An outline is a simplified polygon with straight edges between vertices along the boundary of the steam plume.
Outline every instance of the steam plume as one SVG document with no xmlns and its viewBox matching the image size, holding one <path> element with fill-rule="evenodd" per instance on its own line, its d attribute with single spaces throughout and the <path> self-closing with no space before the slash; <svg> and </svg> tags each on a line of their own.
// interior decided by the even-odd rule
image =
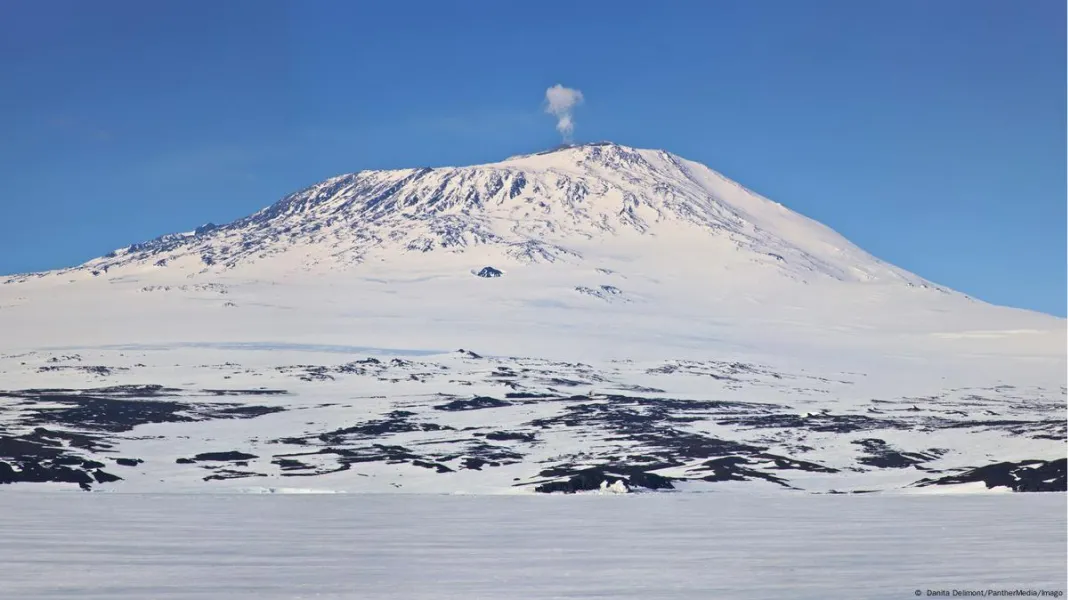
<svg viewBox="0 0 1068 600">
<path fill-rule="evenodd" d="M 584 98 L 581 91 L 556 84 L 545 91 L 546 104 L 545 112 L 554 115 L 557 119 L 556 128 L 561 135 L 565 143 L 571 143 L 574 129 L 574 120 L 572 114 L 573 108 L 583 102 Z"/>
</svg>

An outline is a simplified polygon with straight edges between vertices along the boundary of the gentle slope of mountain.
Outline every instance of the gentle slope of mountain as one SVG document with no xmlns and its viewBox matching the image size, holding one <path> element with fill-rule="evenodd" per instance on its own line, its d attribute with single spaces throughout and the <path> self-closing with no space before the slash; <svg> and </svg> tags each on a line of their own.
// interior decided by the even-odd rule
<svg viewBox="0 0 1068 600">
<path fill-rule="evenodd" d="M 551 491 L 750 485 L 810 490 L 929 489 L 946 484 L 1038 489 L 1063 486 L 1066 331 L 1064 319 L 980 302 L 874 258 L 829 229 L 696 164 L 666 152 L 588 143 L 471 167 L 359 172 L 325 180 L 238 221 L 138 243 L 74 268 L 5 278 L 0 294 L 0 480 L 61 482 L 128 489 L 321 489 L 363 491 Z"/>
</svg>

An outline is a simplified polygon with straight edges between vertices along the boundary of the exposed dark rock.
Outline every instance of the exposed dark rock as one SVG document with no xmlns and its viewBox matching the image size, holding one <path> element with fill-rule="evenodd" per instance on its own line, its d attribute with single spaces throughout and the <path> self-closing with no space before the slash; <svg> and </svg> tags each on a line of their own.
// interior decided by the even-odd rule
<svg viewBox="0 0 1068 600">
<path fill-rule="evenodd" d="M 258 456 L 238 451 L 228 451 L 224 452 L 211 452 L 198 454 L 193 457 L 193 461 L 217 461 L 221 462 L 234 461 L 244 461 L 258 458 Z"/>
<path fill-rule="evenodd" d="M 665 393 L 665 390 L 658 388 L 635 385 L 620 385 L 615 388 L 616 390 L 640 393 Z"/>
<path fill-rule="evenodd" d="M 870 438 L 852 442 L 863 447 L 867 455 L 859 458 L 858 463 L 879 468 L 905 468 L 910 467 L 921 468 L 922 464 L 938 458 L 942 452 L 936 449 L 930 449 L 927 453 L 913 452 L 903 452 L 895 449 L 880 439 Z"/>
<path fill-rule="evenodd" d="M 11 438 L 13 440 L 21 440 L 38 446 L 31 447 L 39 449 L 39 445 L 61 447 L 64 443 L 71 448 L 82 449 L 91 452 L 105 451 L 111 448 L 112 444 L 106 441 L 102 434 L 92 433 L 79 433 L 49 429 L 42 427 L 35 427 L 32 432 Z M 27 455 L 33 455 L 36 453 L 30 448 L 25 448 Z M 4 455 L 4 444 L 0 443 L 0 455 Z"/>
<path fill-rule="evenodd" d="M 416 414 L 409 411 L 393 411 L 388 413 L 381 419 L 369 421 L 360 424 L 323 433 L 315 437 L 320 441 L 332 444 L 342 444 L 348 440 L 377 438 L 391 434 L 418 431 L 437 431 L 452 430 L 452 427 L 431 423 L 420 423 L 409 421 Z M 292 440 L 278 440 L 279 442 L 292 443 Z"/>
<path fill-rule="evenodd" d="M 435 406 L 416 396 L 398 395 L 397 410 L 324 432 L 317 417 L 293 418 L 312 430 L 295 429 L 286 437 L 265 442 L 291 446 L 270 458 L 272 473 L 289 477 L 312 476 L 358 468 L 361 463 L 415 466 L 439 472 L 482 470 L 522 462 L 529 445 L 562 433 L 587 442 L 581 451 L 547 459 L 539 481 L 520 478 L 539 491 L 576 491 L 616 483 L 629 489 L 670 489 L 674 480 L 735 481 L 762 480 L 787 487 L 794 471 L 835 473 L 838 469 L 792 457 L 842 443 L 839 435 L 863 432 L 855 442 L 856 462 L 842 468 L 923 469 L 946 452 L 938 448 L 893 447 L 881 438 L 896 429 L 932 433 L 947 429 L 989 430 L 1036 439 L 1065 439 L 1065 422 L 1051 418 L 1063 403 L 1044 391 L 1020 390 L 1016 398 L 949 389 L 938 396 L 872 400 L 870 406 L 843 409 L 831 403 L 801 415 L 795 406 L 757 402 L 735 402 L 632 396 L 627 393 L 664 394 L 661 389 L 621 383 L 617 372 L 575 363 L 518 358 L 488 358 L 460 349 L 467 373 L 430 362 L 369 358 L 337 366 L 297 365 L 279 368 L 279 372 L 311 381 L 341 379 L 340 374 L 369 376 L 385 382 L 425 381 L 431 394 L 435 382 L 511 387 L 498 397 L 439 394 Z M 129 432 L 143 424 L 257 417 L 290 409 L 278 401 L 277 406 L 250 405 L 230 396 L 284 395 L 286 391 L 261 388 L 184 390 L 159 386 L 111 386 L 84 390 L 43 389 L 0 392 L 0 410 L 7 419 L 0 426 L 0 475 L 20 481 L 60 481 L 88 488 L 115 480 L 104 465 L 135 467 L 144 461 L 109 454 L 117 438 L 139 439 Z M 670 361 L 648 371 L 715 378 L 715 389 L 767 384 L 771 398 L 794 389 L 812 395 L 827 393 L 818 383 L 809 388 L 788 383 L 791 378 L 827 383 L 833 380 L 802 374 L 781 374 L 758 365 L 717 361 Z M 957 483 L 970 478 L 1022 490 L 1064 487 L 1056 468 L 1029 461 L 991 465 L 944 477 L 956 471 L 936 471 L 920 485 Z M 207 472 L 209 479 L 260 476 L 242 467 L 256 456 L 235 451 L 231 453 L 206 453 L 176 460 Z M 471 411 L 510 406 L 513 417 L 535 409 L 537 418 L 504 426 L 495 413 L 470 414 L 459 429 L 426 421 L 437 411 Z M 24 368 L 33 369 L 47 358 L 49 367 L 64 368 L 76 358 L 45 355 Z M 342 403 L 306 405 L 299 408 L 338 406 L 363 411 L 356 396 Z M 203 366 L 235 374 L 261 374 L 232 364 Z M 405 446 L 388 444 L 404 433 Z M 669 479 L 652 472 L 671 468 Z"/>
<path fill-rule="evenodd" d="M 41 396 L 40 401 L 66 405 L 66 408 L 42 410 L 35 415 L 35 421 L 42 423 L 57 424 L 104 431 L 117 432 L 127 431 L 139 425 L 151 423 L 182 422 L 194 421 L 193 417 L 182 413 L 187 405 L 174 401 L 146 400 L 132 400 L 87 396 L 80 397 L 58 396 L 49 397 Z"/>
<path fill-rule="evenodd" d="M 334 376 L 329 373 L 330 368 L 323 366 L 300 365 L 302 366 L 284 367 L 279 367 L 278 370 L 282 372 L 290 372 L 296 370 L 304 371 L 297 377 L 303 381 L 326 381 L 335 380 Z"/>
<path fill-rule="evenodd" d="M 339 466 L 331 470 L 315 472 L 311 474 L 320 474 L 348 470 L 352 464 L 370 462 L 383 462 L 388 464 L 407 463 L 423 458 L 402 446 L 378 444 L 349 448 L 327 447 L 316 451 L 276 455 L 274 459 L 285 459 L 304 456 L 319 455 L 335 455 Z M 292 469 L 297 470 L 295 464 Z"/>
<path fill-rule="evenodd" d="M 615 297 L 622 299 L 623 292 L 617 287 L 609 285 L 602 285 L 597 288 L 592 288 L 585 286 L 578 286 L 573 289 L 582 294 L 592 296 L 603 300 L 610 301 Z"/>
<path fill-rule="evenodd" d="M 236 479 L 254 477 L 262 477 L 264 474 L 254 472 L 225 469 L 218 469 L 210 475 L 203 477 L 204 481 Z"/>
<path fill-rule="evenodd" d="M 702 480 L 710 482 L 735 481 L 748 481 L 752 479 L 762 479 L 789 488 L 789 483 L 779 477 L 747 466 L 750 462 L 747 458 L 738 456 L 729 456 L 705 461 L 702 466 L 712 473 L 701 477 Z"/>
<path fill-rule="evenodd" d="M 278 406 L 237 405 L 231 406 L 216 405 L 220 408 L 216 408 L 200 413 L 204 416 L 210 419 L 248 419 L 275 413 L 282 412 L 288 409 Z"/>
<path fill-rule="evenodd" d="M 188 422 L 213 419 L 250 418 L 285 410 L 281 407 L 252 406 L 227 403 L 193 403 L 176 399 L 177 391 L 159 386 L 116 386 L 91 390 L 24 390 L 0 394 L 25 400 L 20 425 L 58 425 L 77 429 L 115 433 L 128 431 L 138 426 L 153 423 Z M 213 395 L 237 395 L 286 393 L 278 390 L 204 390 Z M 173 399 L 157 399 L 164 396 Z"/>
<path fill-rule="evenodd" d="M 638 488 L 653 490 L 662 489 L 673 489 L 671 479 L 632 467 L 619 466 L 615 467 L 591 467 L 574 472 L 567 480 L 546 482 L 536 486 L 533 491 L 540 493 L 573 493 L 583 491 L 591 491 L 600 489 L 603 483 L 611 486 L 622 480 L 628 490 Z M 554 476 L 559 474 L 558 470 L 542 471 L 543 475 L 550 473 Z"/>
<path fill-rule="evenodd" d="M 278 465 L 282 471 L 311 469 L 312 467 L 300 461 L 287 458 L 275 458 L 272 462 L 272 464 Z"/>
<path fill-rule="evenodd" d="M 260 389 L 208 389 L 202 390 L 204 393 L 216 396 L 269 396 L 288 395 L 289 391 L 278 389 L 269 389 L 264 388 Z"/>
<path fill-rule="evenodd" d="M 996 463 L 964 471 L 960 473 L 936 479 L 924 479 L 914 484 L 921 487 L 937 485 L 949 485 L 976 482 L 983 482 L 988 489 L 996 487 L 1006 487 L 1016 492 L 1068 492 L 1068 478 L 1066 478 L 1066 467 L 1068 459 L 1062 458 L 1053 461 L 1033 460 Z"/>
<path fill-rule="evenodd" d="M 127 368 L 122 368 L 102 366 L 62 365 L 50 365 L 37 368 L 39 372 L 66 371 L 74 371 L 101 376 L 106 376 L 110 375 L 115 371 L 127 371 Z"/>
<path fill-rule="evenodd" d="M 105 472 L 98 469 L 93 472 L 93 476 L 97 483 L 105 483 L 123 480 L 118 476 Z"/>
<path fill-rule="evenodd" d="M 779 407 L 764 404 L 643 398 L 613 395 L 598 402 L 578 402 L 568 405 L 559 416 L 533 420 L 529 425 L 546 429 L 561 427 L 577 427 L 607 430 L 611 434 L 605 441 L 629 442 L 645 448 L 644 455 L 627 457 L 628 473 L 652 471 L 667 467 L 686 466 L 692 477 L 712 481 L 762 479 L 786 486 L 786 481 L 765 469 L 831 472 L 836 470 L 818 464 L 769 453 L 765 447 L 713 437 L 705 434 L 679 429 L 676 424 L 699 420 L 720 414 L 756 416 Z M 543 471 L 542 475 L 557 477 L 568 474 L 578 474 L 582 469 L 574 465 L 590 462 L 579 454 L 572 463 L 564 462 L 553 470 Z M 573 483 L 557 482 L 553 489 L 587 485 L 589 481 L 581 478 Z M 642 486 L 629 478 L 625 484 Z M 588 399 L 577 395 L 573 400 Z"/>
<path fill-rule="evenodd" d="M 836 473 L 840 470 L 815 463 L 766 453 L 761 453 L 753 456 L 757 459 L 765 459 L 770 460 L 775 464 L 775 468 L 781 470 L 799 470 L 809 472 Z"/>
<path fill-rule="evenodd" d="M 467 443 L 463 450 L 464 453 L 476 458 L 484 460 L 491 466 L 497 467 L 501 464 L 513 464 L 522 460 L 524 455 L 510 448 L 504 446 L 500 446 L 479 441 L 472 441 Z"/>
<path fill-rule="evenodd" d="M 509 406 L 513 403 L 491 397 L 481 396 L 477 396 L 470 399 L 459 399 L 443 404 L 434 406 L 435 410 L 448 411 L 465 411 Z"/>
<path fill-rule="evenodd" d="M 430 469 L 435 469 L 438 473 L 442 473 L 453 472 L 453 470 L 447 466 L 439 463 L 434 463 L 416 459 L 411 462 L 412 465 Z"/>
<path fill-rule="evenodd" d="M 513 392 L 504 394 L 507 399 L 526 399 L 549 398 L 558 398 L 558 395 L 554 394 L 535 392 Z"/>
<path fill-rule="evenodd" d="M 590 385 L 589 382 L 558 377 L 554 377 L 545 381 L 548 385 L 566 387 L 574 387 L 586 385 Z"/>
<path fill-rule="evenodd" d="M 516 441 L 531 442 L 535 441 L 536 437 L 534 433 L 518 432 L 507 432 L 498 431 L 485 434 L 486 439 L 497 441 L 508 441 L 512 440 Z"/>
<path fill-rule="evenodd" d="M 483 460 L 475 457 L 467 457 L 463 459 L 463 468 L 467 469 L 476 470 L 481 470 L 482 466 L 489 464 L 488 461 Z M 495 463 L 491 466 L 497 466 Z"/>
<path fill-rule="evenodd" d="M 98 470 L 104 467 L 104 463 L 77 454 L 74 450 L 103 450 L 110 448 L 109 444 L 93 436 L 66 432 L 54 431 L 39 427 L 28 433 L 20 435 L 0 435 L 0 483 L 35 482 L 74 483 L 87 490 L 96 482 L 109 480 L 115 476 Z"/>
<path fill-rule="evenodd" d="M 848 414 L 844 415 L 818 414 L 804 416 L 795 414 L 770 414 L 766 415 L 749 415 L 726 418 L 717 422 L 722 425 L 737 425 L 755 428 L 790 428 L 821 432 L 845 433 L 886 429 L 897 429 L 904 430 L 911 429 L 912 425 L 905 422 L 889 419 L 879 419 L 863 415 Z"/>
<path fill-rule="evenodd" d="M 1065 419 L 1017 420 L 1001 419 L 997 420 L 971 420 L 955 421 L 941 420 L 931 423 L 932 426 L 940 428 L 963 428 L 981 430 L 995 430 L 1004 431 L 1016 436 L 1026 436 L 1038 439 L 1065 440 L 1068 423 Z"/>
<path fill-rule="evenodd" d="M 39 483 L 48 482 L 78 484 L 82 489 L 89 490 L 94 479 L 88 472 L 69 467 L 39 463 L 22 464 L 17 471 L 9 462 L 0 461 L 0 484 L 4 484 L 20 482 L 35 482 Z"/>
<path fill-rule="evenodd" d="M 477 272 L 477 276 L 485 278 L 493 278 L 500 277 L 503 275 L 502 271 L 489 266 L 484 267 L 484 268 Z"/>
</svg>

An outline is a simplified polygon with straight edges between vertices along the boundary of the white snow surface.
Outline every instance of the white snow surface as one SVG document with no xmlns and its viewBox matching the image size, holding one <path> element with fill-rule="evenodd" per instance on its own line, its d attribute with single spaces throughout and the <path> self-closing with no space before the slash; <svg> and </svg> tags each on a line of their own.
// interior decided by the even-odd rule
<svg viewBox="0 0 1068 600">
<path fill-rule="evenodd" d="M 798 490 L 900 489 L 930 475 L 914 467 L 887 469 L 857 463 L 860 441 L 873 437 L 908 451 L 939 450 L 926 466 L 942 473 L 1001 461 L 1063 458 L 1066 391 L 1066 320 L 980 302 L 874 258 L 826 227 L 756 194 L 710 169 L 663 151 L 591 143 L 472 167 L 357 172 L 312 185 L 245 219 L 131 246 L 71 269 L 8 277 L 0 288 L 0 391 L 53 388 L 84 389 L 119 385 L 164 385 L 204 399 L 203 390 L 272 388 L 286 395 L 226 398 L 286 410 L 249 419 L 144 424 L 112 436 L 113 453 L 146 461 L 114 472 L 124 478 L 108 489 L 129 491 L 272 490 L 508 493 L 527 490 L 554 460 L 594 463 L 617 450 L 641 455 L 642 443 L 619 443 L 610 432 L 534 423 L 560 415 L 560 403 L 525 401 L 490 409 L 448 413 L 434 408 L 451 399 L 519 393 L 609 395 L 768 404 L 806 419 L 887 414 L 904 419 L 894 426 L 844 433 L 759 428 L 707 415 L 677 427 L 833 467 L 837 473 L 791 472 L 786 479 Z M 413 449 L 455 447 L 460 431 L 537 433 L 537 442 L 503 441 L 524 459 L 481 469 L 458 469 L 464 450 L 433 455 L 452 472 L 381 461 L 312 477 L 287 477 L 272 460 L 302 446 L 279 442 L 380 419 L 398 409 L 414 413 L 411 419 L 452 429 L 393 432 L 379 442 Z M 174 462 L 195 453 L 234 450 L 255 454 L 243 478 L 204 480 L 204 465 Z M 991 425 L 932 427 L 954 410 L 973 420 L 1028 422 L 1024 435 Z M 31 430 L 26 405 L 6 404 L 0 422 L 14 432 Z M 385 364 L 355 373 L 338 370 L 368 357 Z M 487 265 L 504 272 L 493 279 L 473 275 Z M 699 461 L 661 472 L 690 473 Z"/>
<path fill-rule="evenodd" d="M 827 598 L 905 599 L 963 590 L 989 592 L 1022 591 L 1063 599 L 1065 588 L 1065 496 L 1061 494 L 1019 494 L 959 497 L 871 496 L 798 496 L 718 493 L 639 496 L 536 497 L 345 495 L 317 496 L 248 496 L 25 493 L 0 495 L 1 562 L 0 597 L 24 600 L 241 599 L 422 600 L 456 598 L 568 599 Z"/>
<path fill-rule="evenodd" d="M 217 271 L 264 261 L 269 256 L 284 254 L 290 268 L 315 272 L 360 261 L 391 259 L 398 253 L 479 248 L 500 261 L 519 263 L 562 261 L 584 263 L 586 254 L 619 253 L 621 258 L 664 253 L 682 261 L 700 261 L 706 277 L 719 270 L 735 270 L 758 278 L 768 271 L 799 281 L 832 280 L 924 283 L 921 279 L 873 258 L 831 230 L 751 192 L 706 167 L 663 151 L 635 149 L 608 143 L 579 146 L 470 167 L 359 172 L 332 178 L 299 192 L 247 218 L 219 228 L 207 225 L 200 234 L 186 233 L 115 251 L 115 255 L 87 263 L 93 269 L 135 265 L 148 267 L 162 261 L 176 269 Z M 265 267 L 276 277 L 284 262 L 272 259 Z"/>
</svg>

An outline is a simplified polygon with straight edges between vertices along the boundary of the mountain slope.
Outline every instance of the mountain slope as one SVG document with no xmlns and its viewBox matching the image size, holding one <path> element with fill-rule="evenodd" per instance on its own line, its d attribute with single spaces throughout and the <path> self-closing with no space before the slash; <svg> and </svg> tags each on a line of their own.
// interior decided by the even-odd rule
<svg viewBox="0 0 1068 600">
<path fill-rule="evenodd" d="M 0 480 L 137 490 L 299 489 L 347 491 L 494 492 L 654 489 L 735 486 L 797 490 L 924 490 L 946 485 L 1022 490 L 1064 489 L 1065 320 L 987 304 L 939 287 L 865 253 L 828 228 L 749 191 L 708 168 L 661 151 L 590 143 L 473 167 L 358 172 L 318 183 L 242 220 L 136 244 L 71 269 L 7 278 L 0 293 Z"/>
<path fill-rule="evenodd" d="M 616 358 L 701 356 L 709 347 L 745 348 L 761 357 L 769 350 L 787 356 L 860 347 L 898 356 L 1063 356 L 1065 320 L 980 303 L 874 258 L 824 226 L 757 195 L 701 165 L 658 150 L 640 150 L 606 143 L 574 146 L 472 167 L 357 172 L 315 184 L 241 220 L 132 245 L 72 269 L 9 278 L 0 291 L 0 317 L 8 321 L 9 340 L 44 344 L 209 341 L 295 341 L 372 346 L 442 350 L 479 344 L 483 350 L 543 355 L 564 350 Z M 487 269 L 504 275 L 490 281 L 473 275 Z M 36 322 L 45 314 L 54 326 L 42 327 Z"/>
<path fill-rule="evenodd" d="M 221 272 L 268 260 L 287 253 L 302 270 L 327 270 L 400 253 L 459 252 L 482 245 L 497 248 L 510 263 L 582 261 L 582 247 L 593 241 L 619 245 L 639 238 L 653 250 L 659 245 L 685 244 L 695 259 L 708 263 L 747 265 L 800 281 L 832 280 L 926 284 L 922 279 L 871 257 L 828 228 L 757 195 L 705 167 L 663 151 L 642 150 L 607 143 L 578 146 L 471 167 L 360 172 L 332 178 L 291 195 L 249 217 L 222 226 L 206 225 L 193 232 L 169 235 L 125 248 L 84 265 L 87 270 L 102 272 L 133 267 L 175 268 L 191 272 Z"/>
</svg>

